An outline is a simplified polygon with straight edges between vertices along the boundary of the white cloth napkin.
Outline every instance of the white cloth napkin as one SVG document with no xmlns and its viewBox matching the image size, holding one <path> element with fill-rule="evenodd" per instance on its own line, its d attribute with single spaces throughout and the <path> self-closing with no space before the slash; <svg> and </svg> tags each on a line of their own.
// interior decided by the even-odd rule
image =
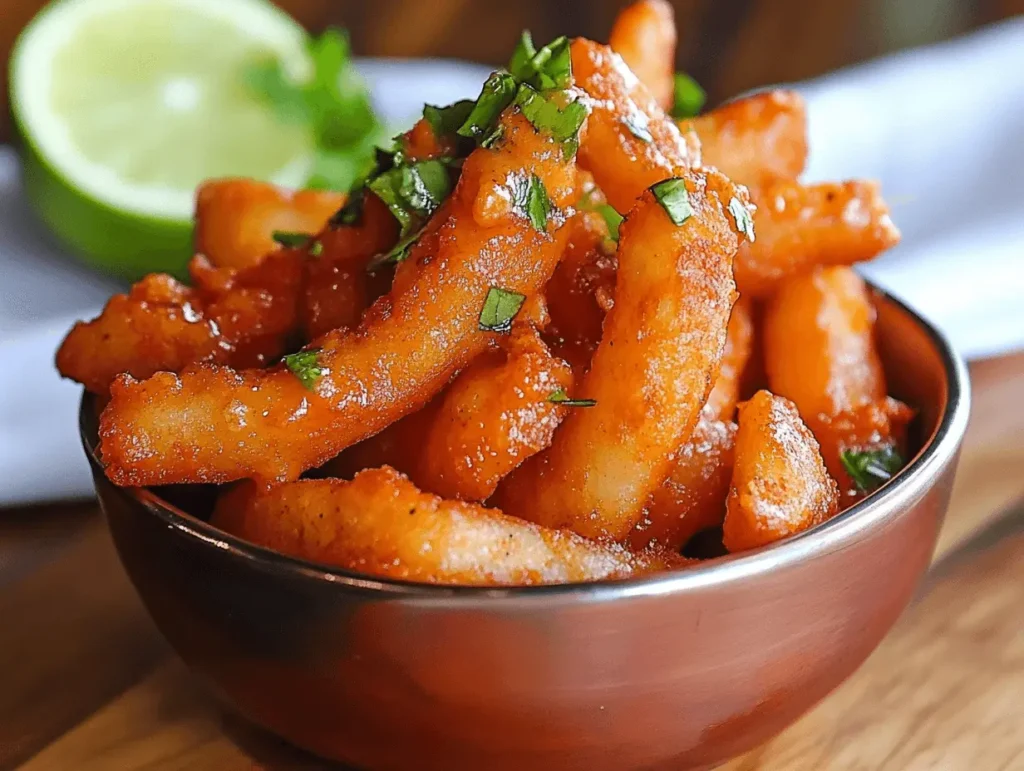
<svg viewBox="0 0 1024 771">
<path fill-rule="evenodd" d="M 979 358 L 1024 347 L 1024 249 L 1024 143 L 1018 139 L 1024 132 L 1024 20 L 1014 20 L 962 39 L 868 63 L 798 86 L 809 100 L 811 157 L 809 179 L 879 178 L 904 236 L 904 244 L 864 270 L 875 282 L 910 302 L 945 330 L 965 357 Z M 71 262 L 31 216 L 19 193 L 16 157 L 8 150 L 0 150 L 0 469 L 0 506 L 90 496 L 92 488 L 77 432 L 78 386 L 60 380 L 53 369 L 53 353 L 73 319 L 93 316 L 117 285 Z M 416 115 L 424 101 L 440 104 L 476 94 L 488 69 L 462 62 L 363 61 L 361 65 L 384 116 L 401 123 Z"/>
</svg>

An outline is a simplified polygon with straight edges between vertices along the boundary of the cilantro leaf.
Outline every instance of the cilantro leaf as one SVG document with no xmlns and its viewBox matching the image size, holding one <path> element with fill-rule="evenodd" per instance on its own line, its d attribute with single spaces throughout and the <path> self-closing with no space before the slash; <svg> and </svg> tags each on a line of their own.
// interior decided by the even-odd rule
<svg viewBox="0 0 1024 771">
<path fill-rule="evenodd" d="M 546 231 L 548 218 L 553 208 L 542 180 L 535 173 L 529 177 L 522 175 L 514 175 L 510 181 L 513 204 L 516 211 L 528 219 L 535 229 L 542 232 Z"/>
<path fill-rule="evenodd" d="M 386 205 L 402 226 L 402 235 L 406 235 L 432 215 L 451 191 L 451 182 L 447 165 L 441 160 L 435 159 L 396 167 L 381 173 L 368 183 L 368 187 Z"/>
<path fill-rule="evenodd" d="M 462 100 L 444 107 L 440 107 L 428 104 L 424 105 L 423 116 L 429 123 L 435 136 L 437 138 L 456 135 L 459 129 L 467 120 L 475 105 L 472 100 Z"/>
<path fill-rule="evenodd" d="M 479 317 L 479 330 L 506 333 L 510 331 L 512 322 L 525 301 L 525 295 L 496 287 L 490 287 Z"/>
<path fill-rule="evenodd" d="M 654 185 L 650 188 L 656 199 L 668 215 L 673 224 L 680 226 L 694 214 L 688 198 L 688 193 L 683 178 L 670 178 Z"/>
<path fill-rule="evenodd" d="M 597 401 L 593 399 L 576 399 L 570 398 L 564 389 L 558 389 L 548 397 L 548 401 L 557 404 L 568 407 L 592 407 L 597 405 Z"/>
<path fill-rule="evenodd" d="M 843 450 L 839 456 L 845 469 L 859 490 L 864 493 L 872 492 L 894 476 L 904 466 L 904 461 L 896 448 L 891 446 L 870 450 Z"/>
<path fill-rule="evenodd" d="M 582 197 L 578 205 L 580 209 L 599 213 L 603 217 L 608 228 L 610 238 L 616 242 L 619 238 L 619 228 L 624 218 L 621 214 L 610 205 L 601 201 L 597 194 L 597 190 L 593 189 Z"/>
<path fill-rule="evenodd" d="M 754 222 L 749 209 L 736 197 L 732 197 L 729 203 L 728 208 L 734 219 L 736 224 L 737 230 L 745 236 L 749 242 L 753 243 L 755 241 Z"/>
<path fill-rule="evenodd" d="M 292 374 L 296 376 L 305 388 L 312 391 L 324 371 L 320 365 L 318 356 L 321 349 L 309 349 L 292 354 L 283 357 L 283 362 Z"/>
<path fill-rule="evenodd" d="M 573 101 L 563 107 L 524 83 L 519 88 L 516 95 L 515 103 L 521 110 L 523 114 L 538 131 L 550 134 L 558 142 L 562 143 L 564 157 L 571 160 L 578 148 L 579 132 L 589 113 L 588 107 L 580 101 Z"/>
<path fill-rule="evenodd" d="M 281 246 L 288 248 L 300 248 L 306 245 L 312 240 L 313 236 L 308 233 L 281 231 L 276 230 L 272 232 L 272 239 Z"/>
<path fill-rule="evenodd" d="M 674 79 L 674 98 L 671 116 L 678 119 L 693 117 L 699 114 L 706 101 L 706 93 L 692 77 L 682 72 L 676 72 Z"/>
<path fill-rule="evenodd" d="M 508 73 L 499 71 L 492 74 L 485 83 L 480 95 L 462 126 L 457 131 L 457 135 L 480 141 L 494 131 L 500 114 L 514 101 L 517 89 L 517 83 L 514 77 Z"/>
<path fill-rule="evenodd" d="M 520 82 L 527 83 L 540 90 L 555 89 L 563 89 L 571 85 L 572 77 L 570 45 L 567 37 L 563 36 L 559 37 L 540 49 L 536 50 L 529 31 L 524 30 L 508 66 L 509 72 Z"/>
</svg>

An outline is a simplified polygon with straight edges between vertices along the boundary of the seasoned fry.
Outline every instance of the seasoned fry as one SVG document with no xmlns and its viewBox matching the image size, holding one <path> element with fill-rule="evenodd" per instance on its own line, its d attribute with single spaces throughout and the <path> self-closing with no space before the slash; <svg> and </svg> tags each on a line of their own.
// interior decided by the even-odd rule
<svg viewBox="0 0 1024 771">
<path fill-rule="evenodd" d="M 515 331 L 504 350 L 481 356 L 444 392 L 424 434 L 419 439 L 421 449 L 410 475 L 417 485 L 444 497 L 483 502 L 493 494 L 499 482 L 525 460 L 549 446 L 555 430 L 568 409 L 550 401 L 553 394 L 571 388 L 572 375 L 568 365 L 553 356 L 529 326 L 525 325 Z"/>
<path fill-rule="evenodd" d="M 551 448 L 520 467 L 499 489 L 498 499 L 506 511 L 550 527 L 567 527 L 585 536 L 623 539 L 638 521 L 648 498 L 669 475 L 672 454 L 692 433 L 718 367 L 735 292 L 731 265 L 739 240 L 732 217 L 723 210 L 723 203 L 744 193 L 716 172 L 694 172 L 686 185 L 693 215 L 676 226 L 654 191 L 646 191 L 620 229 L 615 305 L 605 319 L 603 337 L 577 396 L 597 401 L 594 407 L 574 409 L 557 431 Z"/>
<path fill-rule="evenodd" d="M 119 484 L 141 485 L 178 482 L 220 482 L 243 478 L 284 481 L 322 464 L 345 448 L 425 405 L 461 369 L 487 347 L 490 334 L 479 329 L 483 304 L 493 288 L 531 296 L 545 284 L 565 246 L 564 209 L 575 200 L 576 169 L 549 134 L 540 133 L 514 108 L 503 115 L 504 140 L 492 148 L 474 151 L 467 159 L 453 197 L 449 218 L 440 231 L 438 257 L 420 267 L 416 280 L 402 292 L 386 295 L 371 308 L 356 331 L 327 333 L 300 361 L 310 389 L 285 365 L 269 370 L 237 372 L 221 367 L 195 366 L 178 375 L 160 373 L 142 383 L 125 376 L 113 382 L 112 398 L 101 419 L 101 452 L 110 478 Z M 553 208 L 544 231 L 537 230 L 515 204 L 509 184 L 530 184 L 533 176 L 544 188 Z"/>
<path fill-rule="evenodd" d="M 80 382 L 92 393 L 105 394 L 115 378 L 125 372 L 136 378 L 146 378 L 159 371 L 176 372 L 195 362 L 227 363 L 242 367 L 257 367 L 280 356 L 296 323 L 297 303 L 302 283 L 303 256 L 295 250 L 278 250 L 263 261 L 241 271 L 213 268 L 203 256 L 195 257 L 189 267 L 197 287 L 189 288 L 166 275 L 152 274 L 136 284 L 127 295 L 114 295 L 96 320 L 75 323 L 57 353 L 57 367 L 64 376 Z"/>
<path fill-rule="evenodd" d="M 253 482 L 242 483 L 221 497 L 212 520 L 215 525 L 244 539 L 296 557 L 380 577 L 429 583 L 493 586 L 556 584 L 632 577 L 686 562 L 666 552 L 633 553 L 619 545 L 594 543 L 572 533 L 547 529 L 473 504 L 445 500 L 419 491 L 412 483 L 389 467 L 361 472 L 350 482 L 338 480 L 304 480 L 261 491 Z"/>
<path fill-rule="evenodd" d="M 780 179 L 795 179 L 803 172 L 808 154 L 806 106 L 802 97 L 795 91 L 775 89 L 732 101 L 694 119 L 679 121 L 682 131 L 692 128 L 699 136 L 703 163 L 715 167 L 737 182 L 757 188 L 769 185 Z"/>
<path fill-rule="evenodd" d="M 736 430 L 736 424 L 712 420 L 702 416 L 690 439 L 677 454 L 670 476 L 653 494 L 647 504 L 642 517 L 624 542 L 633 549 L 641 549 L 653 545 L 677 552 L 698 532 L 722 524 L 725 513 L 725 503 L 731 479 Z"/>
<path fill-rule="evenodd" d="M 652 184 L 677 175 L 700 162 L 699 140 L 694 132 L 681 133 L 647 89 L 611 49 L 580 37 L 571 44 L 574 82 L 593 99 L 592 112 L 581 139 L 580 162 L 582 167 L 592 172 L 598 185 L 606 194 L 611 205 L 621 212 L 629 211 L 638 197 Z"/>
<path fill-rule="evenodd" d="M 764 390 L 739 407 L 739 427 L 736 437 L 735 458 L 724 526 L 724 544 L 731 553 L 759 547 L 800 532 L 827 520 L 837 512 L 839 499 L 836 483 L 827 473 L 815 438 L 801 420 L 793 403 Z"/>
<path fill-rule="evenodd" d="M 766 369 L 771 389 L 794 402 L 818 440 L 829 471 L 847 495 L 857 490 L 840 457 L 844 450 L 900 446 L 912 411 L 887 396 L 885 377 L 874 341 L 875 310 L 864 281 L 849 267 L 824 268 L 785 281 L 766 307 L 763 326 Z"/>
<path fill-rule="evenodd" d="M 319 254 L 310 254 L 305 264 L 305 277 L 302 302 L 302 321 L 305 340 L 314 340 L 333 330 L 354 327 L 374 299 L 387 290 L 366 271 L 369 261 L 377 254 L 388 251 L 398 240 L 398 228 L 396 220 L 376 196 L 369 195 L 366 201 L 361 221 L 352 226 L 327 226 L 315 240 L 320 245 Z"/>
<path fill-rule="evenodd" d="M 615 21 L 610 36 L 609 45 L 625 62 L 656 99 L 663 110 L 669 110 L 673 104 L 675 61 L 677 35 L 672 5 L 666 0 L 638 0 L 620 12 Z"/>
<path fill-rule="evenodd" d="M 756 241 L 742 245 L 736 259 L 736 280 L 740 293 L 754 297 L 766 297 L 788 276 L 808 271 L 817 265 L 848 265 L 871 259 L 899 242 L 900 234 L 890 219 L 888 207 L 882 200 L 877 183 L 856 181 L 805 186 L 789 181 L 779 181 L 751 193 L 758 208 L 754 218 Z"/>
<path fill-rule="evenodd" d="M 337 192 L 312 190 L 292 191 L 267 183 L 252 180 L 231 178 L 206 181 L 197 190 L 195 216 L 195 242 L 197 252 L 206 256 L 215 266 L 242 269 L 255 265 L 278 246 L 273 237 L 274 231 L 315 234 L 321 230 L 327 221 L 344 203 L 345 196 Z"/>
</svg>

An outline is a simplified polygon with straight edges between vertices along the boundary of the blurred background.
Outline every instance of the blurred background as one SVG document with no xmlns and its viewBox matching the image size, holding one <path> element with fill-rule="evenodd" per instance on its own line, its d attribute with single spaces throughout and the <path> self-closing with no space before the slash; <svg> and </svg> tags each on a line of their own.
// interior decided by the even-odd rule
<svg viewBox="0 0 1024 771">
<path fill-rule="evenodd" d="M 1024 0 L 745 0 L 673 0 L 680 32 L 679 68 L 690 73 L 707 89 L 711 104 L 756 86 L 808 79 L 849 64 L 912 46 L 943 40 L 992 22 L 1024 13 Z M 504 63 L 522 28 L 531 28 L 537 40 L 548 40 L 560 34 L 581 35 L 604 40 L 622 3 L 618 0 L 520 0 L 508 3 L 476 0 L 276 0 L 278 4 L 314 31 L 335 24 L 349 28 L 356 54 L 409 57 L 432 56 L 456 57 L 492 64 Z M 45 0 L 2 0 L 0 19 L 0 59 L 6 64 L 10 47 L 22 27 L 45 4 Z M 5 94 L 0 139 L 11 137 Z"/>
</svg>

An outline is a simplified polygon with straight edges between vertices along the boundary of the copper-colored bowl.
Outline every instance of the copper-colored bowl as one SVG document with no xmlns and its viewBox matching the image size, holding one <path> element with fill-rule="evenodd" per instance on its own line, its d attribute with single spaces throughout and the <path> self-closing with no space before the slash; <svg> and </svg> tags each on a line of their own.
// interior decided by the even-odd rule
<svg viewBox="0 0 1024 771">
<path fill-rule="evenodd" d="M 225 534 L 148 490 L 116 488 L 106 479 L 94 453 L 96 438 L 92 399 L 83 402 L 83 435 L 98 492 L 123 563 L 157 625 L 185 661 L 246 717 L 299 746 L 359 768 L 440 771 L 689 769 L 707 767 L 750 749 L 779 732 L 848 677 L 878 644 L 908 603 L 930 559 L 947 504 L 968 415 L 968 382 L 964 366 L 941 335 L 899 302 L 878 294 L 878 337 L 894 394 L 919 408 L 917 434 L 921 449 L 907 468 L 877 494 L 810 532 L 757 551 L 654 577 L 612 583 L 511 589 L 446 588 L 375 579 L 278 555 Z"/>
</svg>

